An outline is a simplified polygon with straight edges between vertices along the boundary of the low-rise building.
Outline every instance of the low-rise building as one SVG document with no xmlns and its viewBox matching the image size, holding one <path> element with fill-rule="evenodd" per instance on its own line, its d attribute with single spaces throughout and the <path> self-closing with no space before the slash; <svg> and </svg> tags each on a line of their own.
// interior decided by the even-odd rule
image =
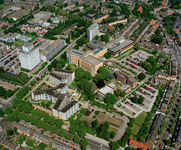
<svg viewBox="0 0 181 150">
<path fill-rule="evenodd" d="M 138 42 L 145 33 L 149 28 L 150 26 L 149 22 L 148 22 L 143 25 L 143 26 L 138 32 L 135 37 L 135 41 Z"/>
<path fill-rule="evenodd" d="M 137 86 L 137 80 L 135 78 L 131 77 L 131 75 L 126 72 L 120 71 L 115 71 L 115 76 L 116 80 L 124 84 L 128 84 L 131 88 L 133 88 Z"/>
<path fill-rule="evenodd" d="M 108 14 L 106 14 L 100 13 L 98 17 L 95 16 L 97 13 L 93 15 L 92 14 L 84 15 L 83 14 L 83 18 L 87 20 L 92 22 L 99 23 L 104 19 L 108 19 Z"/>
<path fill-rule="evenodd" d="M 70 26 L 62 30 L 62 34 L 65 34 L 63 35 L 70 33 L 70 31 L 75 31 L 75 28 L 77 28 L 77 23 L 75 23 Z"/>
<path fill-rule="evenodd" d="M 22 9 L 28 10 L 32 10 L 37 6 L 34 4 L 27 4 L 23 2 L 18 2 L 20 3 L 15 3 L 15 7 L 24 8 Z"/>
<path fill-rule="evenodd" d="M 39 46 L 40 54 L 41 61 L 42 59 L 45 63 L 46 62 L 51 58 L 58 52 L 66 45 L 65 40 L 59 39 L 57 40 L 47 40 L 43 43 L 41 44 L 43 45 Z"/>
<path fill-rule="evenodd" d="M 97 92 L 97 94 L 100 98 L 104 99 L 107 94 L 108 93 L 110 93 L 114 94 L 114 89 L 115 91 L 116 87 L 113 83 L 110 83 L 108 84 L 102 88 Z"/>
<path fill-rule="evenodd" d="M 53 17 L 55 18 L 51 18 L 51 21 L 54 23 L 59 23 L 62 22 L 60 23 L 66 22 L 64 21 L 66 20 L 61 17 Z"/>
<path fill-rule="evenodd" d="M 105 45 L 103 43 L 96 40 L 93 40 L 89 42 L 86 44 L 87 47 L 93 50 L 100 47 L 103 47 Z"/>
<path fill-rule="evenodd" d="M 20 34 L 18 33 L 7 33 L 9 34 L 5 34 L 0 37 L 0 40 L 10 42 L 14 42 L 16 38 L 17 40 L 20 36 Z"/>
<path fill-rule="evenodd" d="M 30 21 L 28 22 L 30 22 L 37 25 L 41 25 L 46 22 L 47 22 L 48 18 L 49 20 L 52 14 L 53 16 L 56 14 L 44 11 L 41 11 L 34 15 L 34 18 Z"/>
<path fill-rule="evenodd" d="M 150 144 L 148 143 L 144 143 L 138 142 L 132 139 L 130 139 L 129 144 L 130 145 L 134 147 L 144 149 L 142 150 L 147 150 L 149 148 Z"/>
<path fill-rule="evenodd" d="M 20 10 L 14 12 L 8 16 L 6 16 L 10 19 L 11 18 L 15 21 L 16 21 L 24 16 L 28 14 L 29 11 L 24 9 L 20 9 Z"/>
<path fill-rule="evenodd" d="M 17 148 L 18 144 L 12 142 L 8 140 L 2 136 L 0 138 L 0 144 L 9 149 L 14 150 Z"/>
<path fill-rule="evenodd" d="M 107 52 L 107 48 L 105 47 L 99 47 L 97 48 L 92 51 L 88 51 L 86 52 L 78 50 L 72 49 L 67 52 L 67 58 L 69 63 L 74 63 L 81 67 L 82 67 L 87 70 L 91 72 L 92 74 L 96 74 L 98 69 L 99 69 L 100 66 L 103 66 L 103 64 L 102 60 L 98 59 L 98 58 L 102 56 Z"/>
<path fill-rule="evenodd" d="M 113 56 L 115 57 L 120 55 L 121 56 L 123 52 L 125 52 L 129 49 L 133 47 L 134 42 L 130 40 L 128 40 L 123 37 L 120 37 L 116 39 L 107 44 L 106 46 L 108 50 L 112 55 Z"/>
<path fill-rule="evenodd" d="M 0 19 L 0 28 L 4 27 L 2 26 L 7 26 L 8 25 L 8 21 L 6 20 Z"/>
<path fill-rule="evenodd" d="M 2 132 L 4 128 L 8 125 L 9 121 L 5 118 L 4 117 L 0 117 L 0 132 Z"/>
</svg>

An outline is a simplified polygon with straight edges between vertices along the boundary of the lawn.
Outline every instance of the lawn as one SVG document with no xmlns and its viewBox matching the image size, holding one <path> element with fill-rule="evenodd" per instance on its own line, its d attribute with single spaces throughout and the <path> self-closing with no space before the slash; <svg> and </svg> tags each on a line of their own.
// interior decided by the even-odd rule
<svg viewBox="0 0 181 150">
<path fill-rule="evenodd" d="M 141 126 L 145 120 L 145 119 L 147 115 L 145 112 L 142 112 L 142 113 L 138 115 L 135 119 L 135 123 Z"/>
<path fill-rule="evenodd" d="M 14 43 L 15 47 L 16 45 L 19 46 L 24 44 L 24 41 L 22 40 L 16 39 L 16 41 Z"/>
<path fill-rule="evenodd" d="M 139 127 L 138 125 L 134 123 L 131 129 L 132 129 L 132 132 L 130 132 L 134 135 L 137 135 L 140 129 L 140 125 Z"/>
<path fill-rule="evenodd" d="M 109 127 L 108 129 L 108 133 L 109 132 L 115 131 L 113 132 L 117 133 L 117 129 L 113 128 L 114 127 Z"/>
<path fill-rule="evenodd" d="M 33 38 L 30 40 L 32 41 L 37 38 L 35 37 L 37 36 L 29 34 L 25 34 L 25 36 Z"/>
</svg>

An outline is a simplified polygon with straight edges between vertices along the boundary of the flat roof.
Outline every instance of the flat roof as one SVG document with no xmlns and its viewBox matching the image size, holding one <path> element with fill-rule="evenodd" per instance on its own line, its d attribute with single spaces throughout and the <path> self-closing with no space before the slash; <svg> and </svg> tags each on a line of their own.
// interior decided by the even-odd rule
<svg viewBox="0 0 181 150">
<path fill-rule="evenodd" d="M 13 18 L 11 17 L 15 18 L 19 18 L 23 16 L 24 15 L 30 11 L 23 9 L 21 9 L 19 10 L 15 12 L 14 12 L 7 17 L 9 18 Z"/>
<path fill-rule="evenodd" d="M 114 52 L 118 52 L 119 50 L 124 48 L 129 45 L 133 43 L 133 41 L 125 39 L 124 37 L 120 37 L 116 39 L 107 44 L 106 46 L 108 49 L 109 50 Z"/>
<path fill-rule="evenodd" d="M 105 86 L 99 90 L 99 92 L 105 95 L 105 94 L 110 93 L 114 90 L 113 89 L 106 85 L 107 86 Z"/>
<path fill-rule="evenodd" d="M 5 34 L 0 37 L 1 38 L 7 39 L 8 38 L 14 38 L 18 35 L 20 34 L 18 33 L 8 33 L 10 34 Z"/>
<path fill-rule="evenodd" d="M 98 59 L 90 55 L 86 57 L 82 57 L 82 61 L 83 60 L 95 66 L 101 63 L 101 62 L 103 62 Z"/>
</svg>

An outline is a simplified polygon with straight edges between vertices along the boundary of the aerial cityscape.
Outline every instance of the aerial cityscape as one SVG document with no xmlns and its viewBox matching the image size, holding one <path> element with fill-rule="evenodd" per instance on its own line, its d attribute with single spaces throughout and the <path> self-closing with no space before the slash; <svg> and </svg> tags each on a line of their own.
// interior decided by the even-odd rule
<svg viewBox="0 0 181 150">
<path fill-rule="evenodd" d="M 58 0 L 0 0 L 0 150 L 181 150 L 181 144 L 181 55 L 181 0 Z"/>
</svg>

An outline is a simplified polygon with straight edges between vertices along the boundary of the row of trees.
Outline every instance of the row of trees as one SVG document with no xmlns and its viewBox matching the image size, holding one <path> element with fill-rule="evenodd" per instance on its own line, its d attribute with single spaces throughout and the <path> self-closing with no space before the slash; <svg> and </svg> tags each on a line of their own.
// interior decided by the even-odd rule
<svg viewBox="0 0 181 150">
<path fill-rule="evenodd" d="M 20 72 L 18 76 L 18 77 L 11 75 L 5 73 L 2 67 L 0 67 L 0 77 L 6 79 L 10 81 L 11 79 L 11 81 L 20 82 L 18 83 L 24 84 L 28 82 L 29 80 L 29 78 L 27 74 L 23 72 Z"/>
<path fill-rule="evenodd" d="M 11 90 L 10 89 L 6 90 L 2 87 L 0 85 L 0 96 L 4 98 L 10 97 L 15 93 Z"/>
<path fill-rule="evenodd" d="M 159 28 L 156 28 L 158 29 L 154 32 L 156 33 L 151 36 L 151 41 L 153 42 L 161 45 L 163 38 L 162 40 L 162 35 L 160 34 L 161 32 Z"/>
<path fill-rule="evenodd" d="M 139 97 L 135 96 L 131 99 L 131 101 L 137 104 L 142 104 L 144 100 L 144 97 L 140 95 Z"/>
</svg>

